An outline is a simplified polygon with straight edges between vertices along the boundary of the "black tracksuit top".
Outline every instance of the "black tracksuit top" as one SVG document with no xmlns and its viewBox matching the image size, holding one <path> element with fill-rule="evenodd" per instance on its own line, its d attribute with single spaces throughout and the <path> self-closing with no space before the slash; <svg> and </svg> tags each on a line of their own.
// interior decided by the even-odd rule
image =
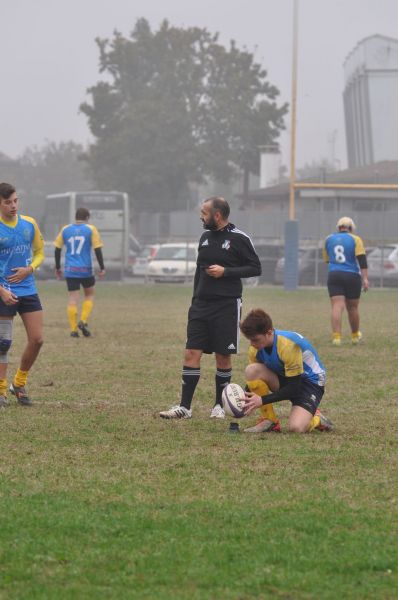
<svg viewBox="0 0 398 600">
<path fill-rule="evenodd" d="M 226 298 L 240 298 L 242 294 L 242 285 L 241 278 L 253 277 L 261 275 L 261 265 L 251 240 L 249 236 L 235 227 L 232 223 L 228 223 L 223 229 L 215 231 L 205 231 L 199 240 L 197 266 L 195 275 L 193 297 L 203 300 L 210 300 Z M 213 278 L 206 274 L 205 268 L 215 264 L 223 266 L 225 270 L 222 278 Z"/>
</svg>

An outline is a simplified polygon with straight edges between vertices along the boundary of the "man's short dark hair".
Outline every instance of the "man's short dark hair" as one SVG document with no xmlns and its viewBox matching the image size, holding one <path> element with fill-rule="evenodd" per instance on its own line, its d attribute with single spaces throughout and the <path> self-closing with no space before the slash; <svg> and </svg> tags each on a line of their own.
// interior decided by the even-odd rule
<svg viewBox="0 0 398 600">
<path fill-rule="evenodd" d="M 75 219 L 81 221 L 88 220 L 90 217 L 90 213 L 88 209 L 83 207 L 81 207 L 76 210 Z"/>
<path fill-rule="evenodd" d="M 15 187 L 8 183 L 4 182 L 0 183 L 0 198 L 5 199 L 9 199 L 12 194 L 16 192 L 16 191 Z"/>
<path fill-rule="evenodd" d="M 228 202 L 222 197 L 213 196 L 213 197 L 208 198 L 202 203 L 207 203 L 207 202 L 211 203 L 211 208 L 213 213 L 219 211 L 223 219 L 226 220 L 228 219 L 230 212 L 230 208 Z"/>
<path fill-rule="evenodd" d="M 263 310 L 258 308 L 250 311 L 245 318 L 240 324 L 240 328 L 243 334 L 249 339 L 254 337 L 258 335 L 264 335 L 269 331 L 273 329 L 273 324 L 270 316 Z"/>
</svg>

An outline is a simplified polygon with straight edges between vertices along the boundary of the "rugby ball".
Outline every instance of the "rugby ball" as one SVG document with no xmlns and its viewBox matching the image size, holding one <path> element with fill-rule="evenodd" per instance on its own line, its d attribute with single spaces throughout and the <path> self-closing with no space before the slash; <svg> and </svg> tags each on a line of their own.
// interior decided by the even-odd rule
<svg viewBox="0 0 398 600">
<path fill-rule="evenodd" d="M 245 393 L 243 389 L 240 385 L 233 383 L 229 383 L 224 389 L 222 393 L 222 397 L 223 407 L 226 415 L 236 418 L 241 418 L 245 416 L 244 412 L 245 402 Z"/>
</svg>

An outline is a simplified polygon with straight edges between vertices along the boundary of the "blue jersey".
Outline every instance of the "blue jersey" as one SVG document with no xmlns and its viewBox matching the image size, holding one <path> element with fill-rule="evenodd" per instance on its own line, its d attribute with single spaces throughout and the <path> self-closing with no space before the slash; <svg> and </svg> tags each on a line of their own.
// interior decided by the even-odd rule
<svg viewBox="0 0 398 600">
<path fill-rule="evenodd" d="M 360 274 L 360 268 L 357 260 L 357 256 L 366 254 L 361 238 L 347 231 L 343 231 L 332 234 L 326 238 L 323 253 L 324 260 L 329 263 L 329 271 L 341 271 Z"/>
<path fill-rule="evenodd" d="M 274 330 L 274 342 L 271 348 L 264 348 L 258 351 L 256 355 L 256 361 L 265 364 L 270 370 L 279 375 L 286 377 L 291 377 L 300 375 L 303 379 L 323 387 L 325 386 L 326 378 L 326 370 L 319 357 L 317 352 L 308 340 L 298 333 L 290 331 Z"/>
<path fill-rule="evenodd" d="M 33 256 L 36 256 L 36 267 L 44 257 L 43 247 L 44 243 L 39 229 L 36 222 L 33 218 L 19 214 L 14 221 L 9 222 L 0 218 L 0 285 L 9 290 L 18 297 L 36 294 L 37 292 L 34 276 L 30 274 L 24 279 L 17 283 L 9 283 L 8 278 L 14 274 L 13 269 L 20 267 L 25 267 L 31 265 Z"/>
<path fill-rule="evenodd" d="M 59 233 L 54 243 L 55 246 L 60 249 L 65 245 L 66 251 L 64 269 L 64 276 L 67 278 L 85 278 L 93 276 L 92 253 L 92 249 L 103 247 L 97 228 L 93 225 L 85 223 L 75 223 L 63 227 Z"/>
</svg>

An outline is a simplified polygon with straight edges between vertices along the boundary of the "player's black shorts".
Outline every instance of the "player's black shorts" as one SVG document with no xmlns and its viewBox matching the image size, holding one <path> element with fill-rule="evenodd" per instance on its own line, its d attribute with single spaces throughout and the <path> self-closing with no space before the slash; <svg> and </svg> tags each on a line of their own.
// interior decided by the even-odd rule
<svg viewBox="0 0 398 600">
<path fill-rule="evenodd" d="M 210 301 L 206 301 L 194 298 L 188 313 L 187 336 L 186 349 L 197 349 L 209 354 L 214 352 L 223 355 L 236 354 L 239 347 L 239 338 L 240 334 L 239 325 L 241 314 L 241 298 L 228 298 Z"/>
<path fill-rule="evenodd" d="M 96 277 L 92 276 L 84 278 L 70 277 L 65 278 L 67 286 L 68 291 L 75 291 L 79 290 L 81 285 L 85 289 L 95 286 L 95 278 Z"/>
<path fill-rule="evenodd" d="M 299 387 L 294 395 L 290 400 L 293 406 L 300 406 L 309 412 L 314 415 L 324 394 L 324 387 L 322 387 L 309 381 L 302 379 Z M 289 383 L 289 378 L 279 375 L 278 376 L 280 387 L 283 387 Z"/>
<path fill-rule="evenodd" d="M 26 313 L 41 311 L 42 307 L 38 294 L 29 295 L 18 297 L 18 303 L 11 305 L 6 305 L 0 298 L 0 316 L 6 317 L 7 316 L 14 317 L 17 313 L 21 314 Z"/>
<path fill-rule="evenodd" d="M 361 294 L 362 284 L 362 279 L 360 275 L 356 273 L 340 271 L 330 271 L 328 275 L 327 285 L 329 294 L 330 297 L 337 296 L 343 296 L 348 299 L 359 299 Z"/>
</svg>

